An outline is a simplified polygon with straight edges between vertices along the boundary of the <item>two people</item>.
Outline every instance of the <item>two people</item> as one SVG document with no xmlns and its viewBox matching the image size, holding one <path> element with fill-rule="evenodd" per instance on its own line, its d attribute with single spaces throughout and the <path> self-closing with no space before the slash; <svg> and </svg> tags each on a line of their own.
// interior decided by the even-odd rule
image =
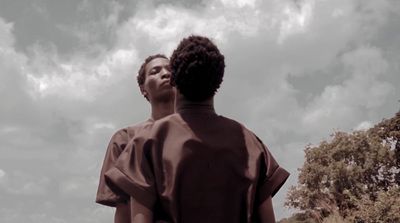
<svg viewBox="0 0 400 223">
<path fill-rule="evenodd" d="M 279 166 L 265 145 L 253 133 L 240 123 L 216 114 L 213 101 L 214 96 L 222 82 L 225 66 L 224 57 L 212 41 L 203 36 L 190 36 L 182 40 L 172 55 L 170 63 L 171 85 L 175 86 L 175 113 L 160 119 L 145 127 L 132 138 L 112 168 L 105 172 L 105 178 L 114 191 L 120 191 L 130 197 L 130 222 L 275 222 L 271 199 L 288 178 L 289 173 Z"/>
</svg>

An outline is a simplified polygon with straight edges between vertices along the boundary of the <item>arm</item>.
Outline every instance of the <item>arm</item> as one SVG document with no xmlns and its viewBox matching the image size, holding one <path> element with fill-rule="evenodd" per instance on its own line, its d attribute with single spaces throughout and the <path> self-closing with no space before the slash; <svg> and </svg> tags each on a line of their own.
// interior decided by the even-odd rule
<svg viewBox="0 0 400 223">
<path fill-rule="evenodd" d="M 114 190 L 114 188 L 107 184 L 104 174 L 106 172 L 113 167 L 116 161 L 124 149 L 128 139 L 127 134 L 125 129 L 121 129 L 115 133 L 110 140 L 109 144 L 107 148 L 102 167 L 100 174 L 98 189 L 97 191 L 96 202 L 105 205 L 115 207 L 117 202 L 129 200 L 129 196 L 126 195 L 121 191 Z"/>
<path fill-rule="evenodd" d="M 272 201 L 272 197 L 276 194 L 285 182 L 289 176 L 289 173 L 278 164 L 270 152 L 260 139 L 257 138 L 263 148 L 263 154 L 261 159 L 260 170 L 260 176 L 257 187 L 258 189 L 258 205 L 257 212 L 260 222 L 265 223 L 275 223 L 275 219 Z"/>
<path fill-rule="evenodd" d="M 131 207 L 131 211 L 132 223 L 152 223 L 153 221 L 153 211 L 149 209 L 140 203 L 131 196 L 130 199 Z"/>
<path fill-rule="evenodd" d="M 275 219 L 273 207 L 272 201 L 272 197 L 270 195 L 258 208 L 258 212 L 259 218 L 261 223 L 274 223 L 276 222 Z"/>
<path fill-rule="evenodd" d="M 130 223 L 130 204 L 129 200 L 125 202 L 123 202 L 117 201 L 116 206 L 114 218 L 114 222 L 123 223 Z"/>
<path fill-rule="evenodd" d="M 127 148 L 121 154 L 113 167 L 105 173 L 105 177 L 109 185 L 122 191 L 127 194 L 130 202 L 128 213 L 130 213 L 131 218 L 131 222 L 138 222 L 151 223 L 153 220 L 153 211 L 157 198 L 157 194 L 155 186 L 155 180 L 151 170 L 151 164 L 143 152 L 144 146 L 143 146 L 145 139 L 143 138 L 136 138 L 129 142 Z M 152 143 L 148 145 L 151 149 Z"/>
</svg>

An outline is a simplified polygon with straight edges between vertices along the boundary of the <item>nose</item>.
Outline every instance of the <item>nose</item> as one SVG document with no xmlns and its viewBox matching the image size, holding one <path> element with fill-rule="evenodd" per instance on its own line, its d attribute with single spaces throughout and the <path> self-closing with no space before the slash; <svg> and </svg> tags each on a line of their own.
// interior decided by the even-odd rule
<svg viewBox="0 0 400 223">
<path fill-rule="evenodd" d="M 161 77 L 162 79 L 169 78 L 170 78 L 171 74 L 171 72 L 167 69 L 163 69 L 163 71 Z"/>
</svg>

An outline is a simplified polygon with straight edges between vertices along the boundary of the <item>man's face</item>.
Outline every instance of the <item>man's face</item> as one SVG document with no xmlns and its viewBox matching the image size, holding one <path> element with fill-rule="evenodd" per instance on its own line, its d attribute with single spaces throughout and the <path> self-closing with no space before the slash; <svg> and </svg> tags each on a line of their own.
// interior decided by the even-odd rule
<svg viewBox="0 0 400 223">
<path fill-rule="evenodd" d="M 169 60 L 164 58 L 155 58 L 149 62 L 146 66 L 146 78 L 144 83 L 141 87 L 142 93 L 147 96 L 150 102 L 160 101 L 165 100 L 170 100 L 174 95 L 174 91 L 170 83 L 170 78 L 171 74 L 170 71 Z"/>
</svg>

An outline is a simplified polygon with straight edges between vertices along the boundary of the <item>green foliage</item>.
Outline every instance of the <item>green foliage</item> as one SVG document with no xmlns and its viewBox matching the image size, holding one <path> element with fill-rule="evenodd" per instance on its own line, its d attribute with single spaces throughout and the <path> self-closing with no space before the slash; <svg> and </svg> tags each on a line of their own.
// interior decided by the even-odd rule
<svg viewBox="0 0 400 223">
<path fill-rule="evenodd" d="M 350 134 L 343 132 L 334 132 L 332 142 L 322 141 L 317 148 L 309 145 L 305 149 L 305 163 L 299 170 L 298 185 L 290 188 L 285 205 L 291 208 L 298 209 L 303 216 L 321 222 L 329 216 L 341 216 L 345 220 L 353 222 L 400 222 L 400 195 L 399 191 L 400 179 L 400 111 L 391 119 L 383 121 L 367 131 L 356 131 Z"/>
<path fill-rule="evenodd" d="M 362 200 L 357 203 L 357 209 L 353 215 L 352 220 L 358 222 L 380 222 L 384 223 L 389 222 L 400 222 L 400 187 L 396 185 L 390 188 L 389 190 L 385 191 L 381 190 L 377 192 L 377 196 L 376 200 L 372 200 L 367 196 Z"/>
<path fill-rule="evenodd" d="M 323 219 L 322 223 L 349 223 L 349 221 L 347 221 L 340 216 L 338 212 L 334 213 L 330 215 L 326 218 Z"/>
<path fill-rule="evenodd" d="M 313 219 L 309 218 L 303 214 L 296 214 L 291 217 L 282 219 L 276 223 L 317 223 L 317 221 Z M 336 211 L 335 213 L 334 213 L 323 219 L 322 223 L 349 223 L 349 222 L 344 220 Z"/>
<path fill-rule="evenodd" d="M 297 213 L 299 214 L 295 214 L 289 218 L 286 218 L 282 219 L 276 223 L 318 223 L 313 219 L 308 218 L 306 215 L 305 215 L 301 213 Z"/>
</svg>

